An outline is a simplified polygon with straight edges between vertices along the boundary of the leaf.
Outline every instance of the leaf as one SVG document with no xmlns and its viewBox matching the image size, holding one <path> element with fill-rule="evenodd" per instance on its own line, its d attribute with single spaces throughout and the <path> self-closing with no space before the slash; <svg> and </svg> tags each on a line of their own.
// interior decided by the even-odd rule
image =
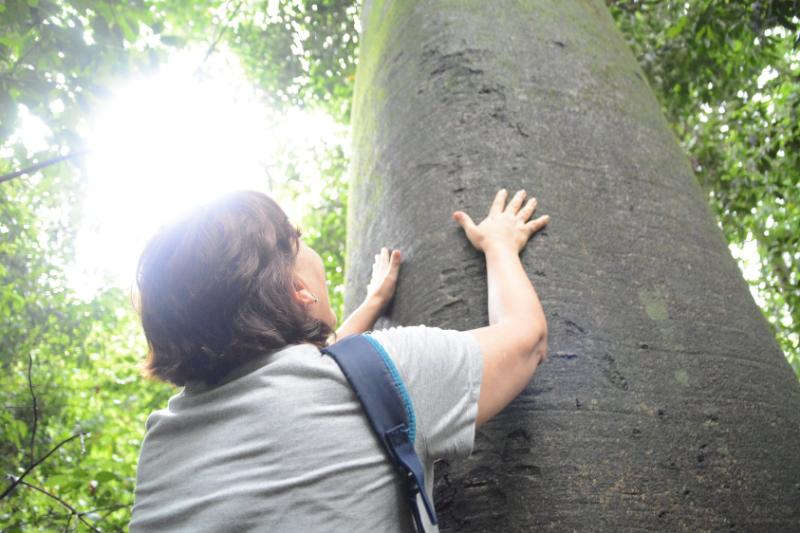
<svg viewBox="0 0 800 533">
<path fill-rule="evenodd" d="M 138 33 L 138 22 L 134 22 L 134 26 L 127 20 L 125 16 L 120 16 L 114 20 L 122 31 L 124 38 L 129 42 L 134 42 Z"/>
<path fill-rule="evenodd" d="M 98 483 L 102 483 L 117 479 L 119 477 L 114 472 L 108 471 L 102 471 L 95 474 L 94 478 Z"/>
<path fill-rule="evenodd" d="M 672 39 L 679 35 L 682 32 L 688 21 L 688 17 L 683 15 L 676 24 L 667 29 L 666 36 L 668 39 Z"/>
<path fill-rule="evenodd" d="M 73 480 L 72 476 L 64 474 L 57 474 L 49 476 L 45 479 L 45 484 L 52 486 L 65 486 Z"/>
<path fill-rule="evenodd" d="M 186 44 L 186 39 L 182 37 L 175 35 L 162 35 L 159 37 L 162 43 L 169 46 L 180 47 Z"/>
</svg>

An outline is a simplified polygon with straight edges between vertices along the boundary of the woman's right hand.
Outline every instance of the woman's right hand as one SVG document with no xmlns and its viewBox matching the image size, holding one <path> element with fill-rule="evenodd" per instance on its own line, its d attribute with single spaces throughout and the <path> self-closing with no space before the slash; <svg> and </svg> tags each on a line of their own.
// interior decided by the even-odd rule
<svg viewBox="0 0 800 533">
<path fill-rule="evenodd" d="M 497 192 L 488 215 L 480 224 L 476 225 L 468 214 L 462 211 L 456 211 L 451 215 L 462 227 L 472 245 L 478 250 L 485 252 L 494 247 L 507 247 L 518 253 L 524 248 L 530 237 L 547 224 L 550 219 L 548 214 L 529 221 L 538 203 L 534 196 L 522 207 L 526 193 L 523 189 L 516 193 L 506 207 L 505 203 L 508 193 L 505 188 Z"/>
</svg>

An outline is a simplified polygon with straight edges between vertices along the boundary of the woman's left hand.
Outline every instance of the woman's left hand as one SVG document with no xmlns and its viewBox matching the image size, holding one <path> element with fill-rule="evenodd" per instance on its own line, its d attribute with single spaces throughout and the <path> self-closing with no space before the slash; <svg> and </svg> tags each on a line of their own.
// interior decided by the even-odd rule
<svg viewBox="0 0 800 533">
<path fill-rule="evenodd" d="M 367 288 L 367 300 L 372 300 L 376 301 L 382 305 L 386 305 L 394 295 L 401 261 L 401 255 L 399 250 L 395 249 L 390 253 L 388 247 L 382 247 L 381 252 L 375 255 L 375 259 L 372 271 L 372 278 Z"/>
</svg>

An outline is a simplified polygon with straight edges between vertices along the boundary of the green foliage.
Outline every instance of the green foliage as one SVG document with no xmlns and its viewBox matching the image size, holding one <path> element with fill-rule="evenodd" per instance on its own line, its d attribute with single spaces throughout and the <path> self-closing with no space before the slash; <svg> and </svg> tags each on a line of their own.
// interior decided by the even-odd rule
<svg viewBox="0 0 800 533">
<path fill-rule="evenodd" d="M 73 434 L 85 434 L 67 443 L 32 471 L 23 481 L 55 495 L 80 512 L 88 513 L 83 519 L 117 531 L 125 526 L 131 501 L 138 447 L 146 414 L 165 401 L 166 387 L 143 383 L 137 374 L 137 363 L 145 350 L 127 298 L 118 290 L 111 290 L 86 303 L 75 298 L 67 287 L 63 268 L 70 259 L 76 212 L 68 207 L 76 205 L 79 189 L 52 166 L 33 179 L 3 183 L 0 207 L 0 348 L 0 399 L 4 408 L 0 414 L 0 469 L 9 476 L 20 476 L 26 468 Z M 59 502 L 29 486 L 20 485 L 0 503 L 0 531 L 63 530 L 68 521 L 77 529 L 79 520 Z M 4 492 L 11 482 L 6 477 L 0 490 Z M 36 399 L 35 414 L 31 387 Z"/>
<path fill-rule="evenodd" d="M 790 363 L 800 377 L 800 188 L 800 132 L 797 117 L 800 100 L 800 55 L 795 47 L 799 18 L 797 2 L 781 0 L 753 2 L 717 2 L 713 0 L 649 2 L 608 0 L 611 11 L 650 80 L 664 110 L 692 162 L 699 181 L 729 243 L 742 246 L 746 241 L 755 241 L 760 257 L 761 275 L 750 282 L 765 301 L 760 306 Z"/>
<path fill-rule="evenodd" d="M 138 325 L 131 314 L 119 311 L 128 307 L 127 298 L 115 289 L 88 303 L 66 299 L 50 303 L 66 322 L 63 326 L 40 327 L 35 338 L 26 339 L 33 359 L 31 380 L 37 403 L 35 447 L 31 445 L 34 417 L 27 375 L 27 361 L 19 357 L 7 366 L 0 395 L 7 409 L 4 413 L 2 467 L 4 472 L 19 476 L 33 457 L 39 459 L 60 442 L 80 432 L 84 435 L 67 443 L 30 473 L 24 481 L 58 496 L 84 515 L 83 519 L 104 530 L 119 531 L 126 526 L 132 501 L 139 445 L 147 413 L 164 405 L 170 391 L 166 386 L 143 382 L 136 369 L 144 351 Z M 12 531 L 49 531 L 64 528 L 68 522 L 78 529 L 78 517 L 52 498 L 28 486 L 17 486 L 0 509 L 0 529 Z"/>
<path fill-rule="evenodd" d="M 306 183 L 296 180 L 289 181 L 290 194 L 296 199 L 308 198 L 313 200 L 300 224 L 304 242 L 318 253 L 322 258 L 325 266 L 331 304 L 341 324 L 344 319 L 345 254 L 347 197 L 348 189 L 345 174 L 348 163 L 341 146 L 334 146 L 322 154 L 318 166 L 320 170 L 320 181 L 312 188 Z"/>
<path fill-rule="evenodd" d="M 18 359 L 8 366 L 1 394 L 4 405 L 11 407 L 4 413 L 2 469 L 18 477 L 33 457 L 41 458 L 58 443 L 74 434 L 84 434 L 64 445 L 25 478 L 26 482 L 54 494 L 82 513 L 86 513 L 85 519 L 106 530 L 121 530 L 126 526 L 132 501 L 139 444 L 147 413 L 164 405 L 169 391 L 166 387 L 144 382 L 135 370 L 143 352 L 138 325 L 130 314 L 119 312 L 126 306 L 126 298 L 118 291 L 110 291 L 89 304 L 74 301 L 54 302 L 70 325 L 76 320 L 80 327 L 69 329 L 69 337 L 62 338 L 61 327 L 41 328 L 35 339 L 29 339 L 33 361 L 32 384 L 37 400 L 37 420 L 35 446 L 31 447 L 34 414 L 27 379 L 26 361 Z M 58 502 L 28 486 L 18 486 L 4 503 L 0 516 L 2 530 L 47 531 L 64 528 L 69 520 L 77 527 L 78 518 Z"/>
<path fill-rule="evenodd" d="M 46 0 L 31 1 L 9 0 L 0 5 L 0 139 L 5 140 L 15 131 L 20 103 L 24 105 L 47 124 L 53 132 L 51 153 L 63 148 L 79 149 L 82 145 L 81 136 L 75 131 L 99 99 L 107 95 L 109 86 L 114 80 L 156 65 L 164 47 L 154 46 L 133 46 L 140 36 L 153 33 L 161 22 L 162 14 L 149 9 L 149 5 L 141 0 L 122 3 Z"/>
<path fill-rule="evenodd" d="M 303 107 L 311 105 L 323 108 L 340 121 L 346 122 L 349 118 L 355 70 L 358 35 L 356 27 L 358 7 L 352 0 L 300 0 L 293 2 L 272 2 L 266 7 L 262 4 L 253 5 L 233 29 L 229 44 L 242 59 L 253 81 L 271 95 L 271 105 L 278 107 L 288 104 Z"/>
</svg>

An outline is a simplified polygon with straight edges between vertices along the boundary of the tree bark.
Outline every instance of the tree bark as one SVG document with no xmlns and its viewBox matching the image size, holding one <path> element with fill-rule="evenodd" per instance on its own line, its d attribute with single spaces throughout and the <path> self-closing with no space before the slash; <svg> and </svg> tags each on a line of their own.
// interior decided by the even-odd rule
<svg viewBox="0 0 800 533">
<path fill-rule="evenodd" d="M 602 1 L 367 0 L 362 11 L 362 37 L 354 100 L 346 298 L 348 312 L 363 299 L 374 254 L 383 245 L 402 249 L 404 261 L 394 303 L 375 328 L 419 324 L 464 330 L 487 325 L 485 262 L 449 215 L 458 208 L 482 221 L 497 188 L 524 189 L 540 200 L 536 215 L 551 214 L 551 222 L 520 255 L 547 314 L 550 355 L 524 393 L 478 432 L 474 455 L 462 463 L 437 465 L 436 500 L 443 531 L 800 531 L 800 387 L 753 299 L 688 163 L 641 71 Z"/>
</svg>

